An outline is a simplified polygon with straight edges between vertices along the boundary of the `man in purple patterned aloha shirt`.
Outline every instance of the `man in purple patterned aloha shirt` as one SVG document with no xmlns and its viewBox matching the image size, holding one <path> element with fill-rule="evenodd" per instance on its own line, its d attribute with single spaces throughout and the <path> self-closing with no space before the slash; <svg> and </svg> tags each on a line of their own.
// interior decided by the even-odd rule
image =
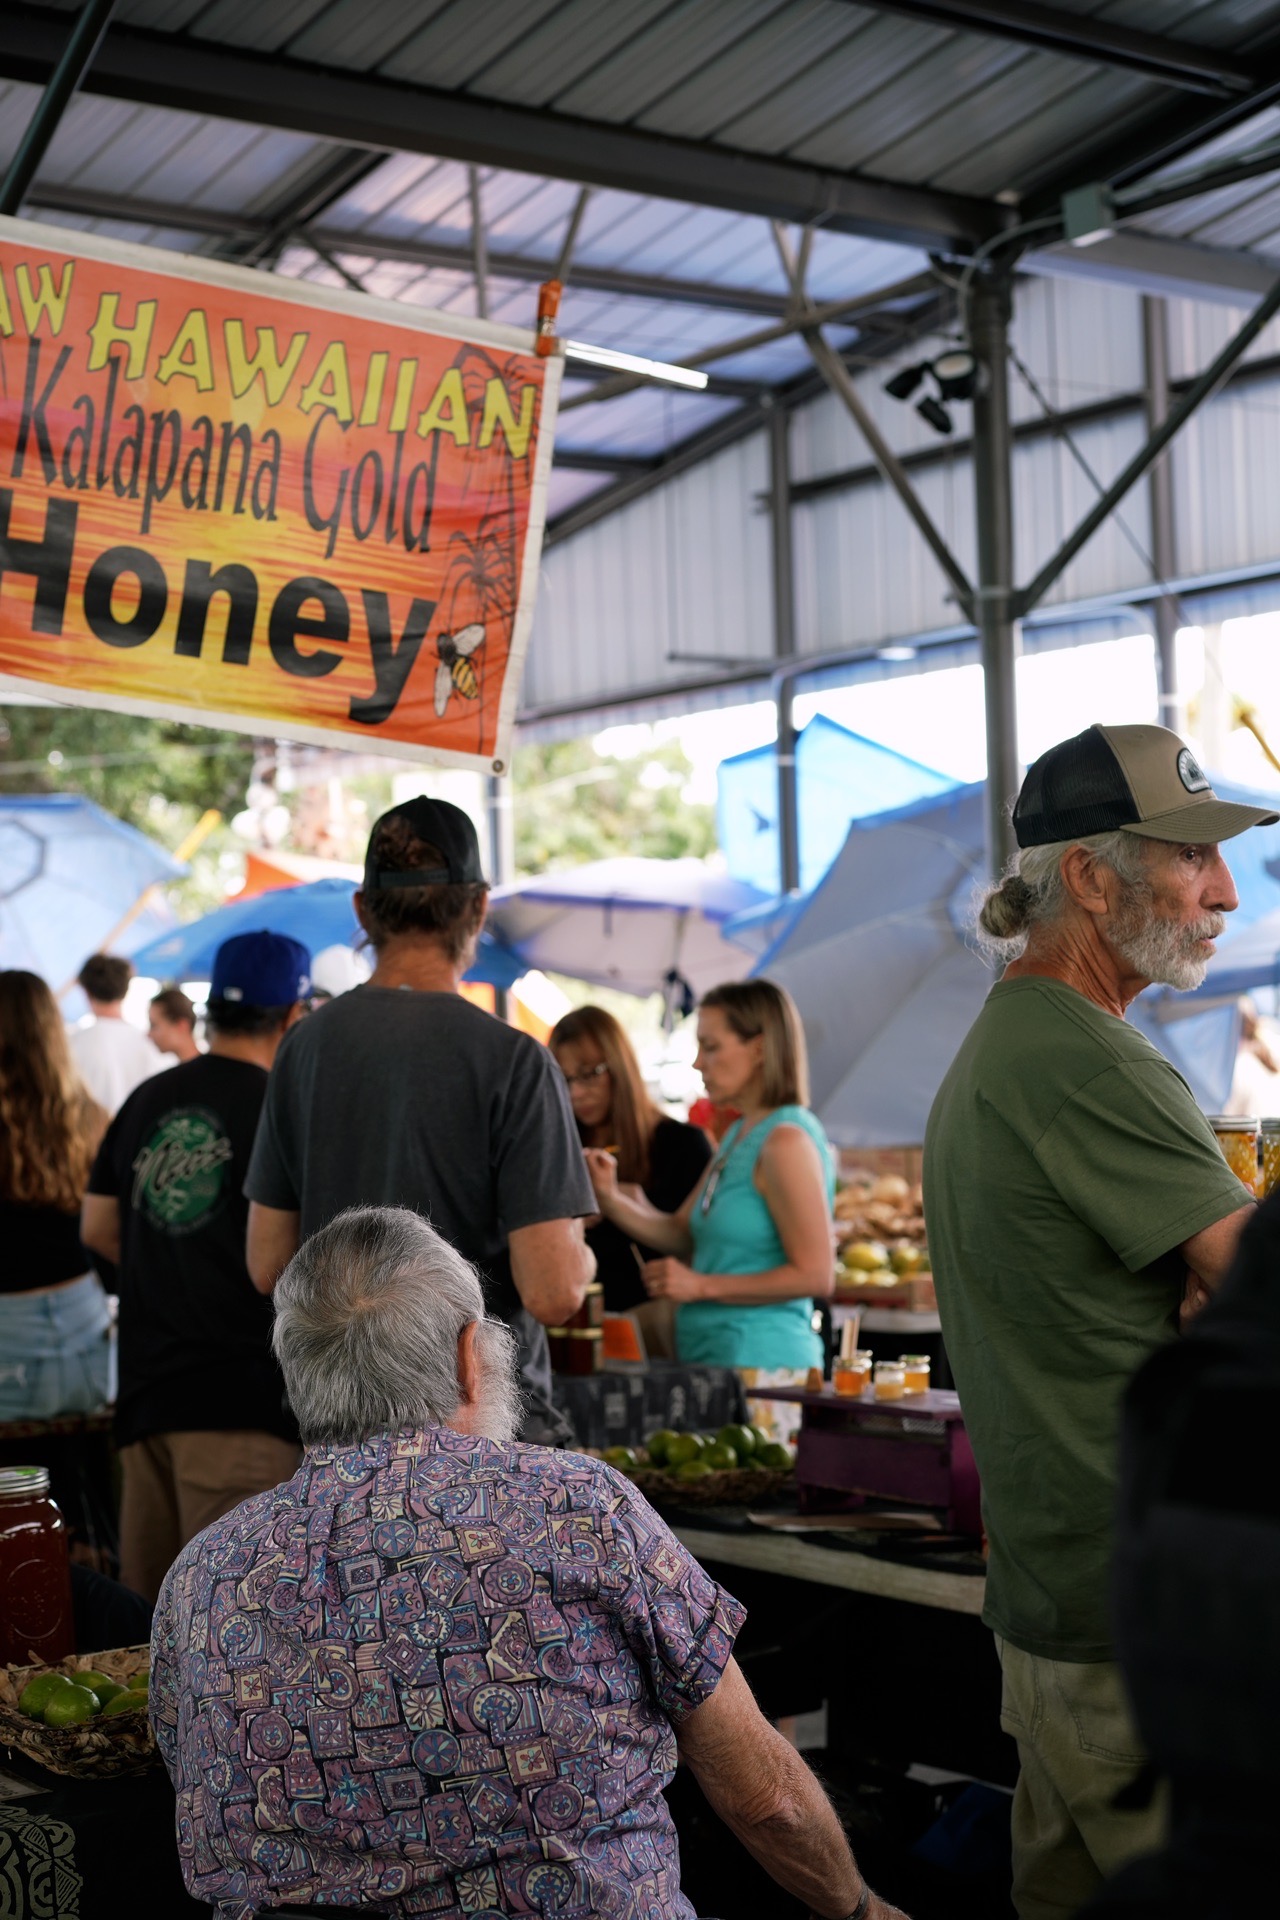
<svg viewBox="0 0 1280 1920">
<path fill-rule="evenodd" d="M 510 1331 L 487 1318 L 473 1269 L 414 1213 L 362 1208 L 339 1216 L 301 1248 L 276 1287 L 275 1346 L 307 1449 L 296 1477 L 220 1519 L 184 1549 L 164 1582 L 153 1629 L 152 1722 L 177 1794 L 177 1838 L 187 1889 L 227 1920 L 276 1909 L 343 1908 L 461 1920 L 503 1915 L 688 1920 L 675 1833 L 663 1796 L 681 1751 L 722 1816 L 777 1879 L 824 1916 L 892 1920 L 893 1912 L 865 1888 L 829 1802 L 797 1754 L 761 1717 L 731 1654 L 744 1609 L 703 1572 L 629 1481 L 595 1459 L 514 1443 L 519 1396 Z"/>
</svg>

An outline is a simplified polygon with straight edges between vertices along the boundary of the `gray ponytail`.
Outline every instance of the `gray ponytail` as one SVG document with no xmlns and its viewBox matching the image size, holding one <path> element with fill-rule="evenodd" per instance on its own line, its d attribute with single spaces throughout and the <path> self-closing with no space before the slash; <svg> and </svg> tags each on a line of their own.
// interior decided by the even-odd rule
<svg viewBox="0 0 1280 1920">
<path fill-rule="evenodd" d="M 1020 850 L 1000 882 L 986 893 L 977 915 L 977 941 L 990 958 L 1005 963 L 1022 955 L 1033 927 L 1052 923 L 1061 917 L 1068 900 L 1060 869 L 1064 855 L 1078 845 L 1112 868 L 1129 887 L 1145 886 L 1145 840 L 1120 830 Z"/>
</svg>

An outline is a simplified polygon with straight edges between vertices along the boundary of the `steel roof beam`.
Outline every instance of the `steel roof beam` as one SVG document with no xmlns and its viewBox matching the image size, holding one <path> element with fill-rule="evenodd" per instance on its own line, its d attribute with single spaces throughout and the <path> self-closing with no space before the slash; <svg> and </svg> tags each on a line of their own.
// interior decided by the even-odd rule
<svg viewBox="0 0 1280 1920">
<path fill-rule="evenodd" d="M 1215 49 L 1112 24 L 1100 19 L 1019 0 L 853 0 L 859 6 L 1107 66 L 1132 71 L 1160 84 L 1225 97 L 1251 92 L 1256 80 L 1244 63 Z"/>
<path fill-rule="evenodd" d="M 698 205 L 807 223 L 820 217 L 828 228 L 912 245 L 964 250 L 1002 230 L 1011 218 L 1006 208 L 987 200 L 645 131 L 238 50 L 185 36 L 117 26 L 107 31 L 85 89 L 111 97 L 307 134 L 344 145 L 444 157 Z M 7 0 L 0 12 L 0 72 L 11 78 L 42 81 L 63 50 L 66 14 Z"/>
<path fill-rule="evenodd" d="M 1272 32 L 1258 39 L 1247 52 L 1254 75 L 1254 90 L 1225 104 L 1176 102 L 1117 134 L 1108 132 L 1091 144 L 1077 149 L 1067 166 L 1047 177 L 1025 194 L 1022 210 L 1025 218 L 1059 210 L 1062 195 L 1076 186 L 1102 180 L 1117 188 L 1130 186 L 1192 154 L 1280 101 L 1280 34 Z"/>
<path fill-rule="evenodd" d="M 29 206 L 136 225 L 150 226 L 217 237 L 264 236 L 273 224 L 265 217 L 107 192 L 84 186 L 39 182 L 26 195 Z M 577 261 L 572 268 L 572 283 L 576 289 L 777 318 L 783 315 L 787 302 L 781 292 L 590 266 Z M 423 267 L 469 272 L 473 262 L 469 245 L 415 241 L 311 221 L 295 230 L 295 238 L 319 252 L 402 262 Z M 487 253 L 490 278 L 536 284 L 556 275 L 557 260 L 491 250 Z"/>
</svg>

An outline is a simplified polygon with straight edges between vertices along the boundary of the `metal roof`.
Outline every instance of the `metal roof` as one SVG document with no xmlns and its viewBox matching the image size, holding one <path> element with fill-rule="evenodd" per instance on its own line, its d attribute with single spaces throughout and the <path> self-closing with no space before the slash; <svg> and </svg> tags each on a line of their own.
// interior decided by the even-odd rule
<svg viewBox="0 0 1280 1920">
<path fill-rule="evenodd" d="M 477 292 L 469 168 L 478 167 L 490 314 L 528 324 L 538 283 L 552 271 L 586 186 L 562 313 L 565 333 L 673 361 L 707 356 L 779 324 L 789 301 L 770 220 L 805 223 L 813 233 L 806 287 L 817 303 L 885 298 L 829 331 L 854 365 L 880 359 L 947 318 L 950 288 L 930 277 L 930 256 L 961 260 L 1015 223 L 1038 222 L 1032 270 L 1085 271 L 1158 287 L 1179 269 L 1229 295 L 1280 260 L 1280 0 L 822 0 L 459 0 L 122 0 L 26 199 L 33 215 L 162 247 L 202 252 L 445 309 L 474 310 Z M 708 362 L 713 382 L 705 395 L 567 381 L 551 512 L 563 527 L 658 482 L 760 427 L 762 398 L 800 405 L 819 385 L 796 334 L 765 339 Z M 12 154 L 66 37 L 79 0 L 8 0 L 0 13 L 0 161 Z M 1095 179 L 1119 194 L 1118 233 L 1089 259 L 1057 244 L 1062 192 Z M 1056 405 L 1082 405 L 1090 377 L 1105 391 L 1136 384 L 1113 366 L 1064 374 L 1047 341 L 1024 350 L 1070 388 L 1049 392 Z M 1095 329 L 1098 292 L 1078 295 L 1094 361 L 1126 351 Z M 896 409 L 894 434 L 927 434 L 908 410 Z"/>
</svg>

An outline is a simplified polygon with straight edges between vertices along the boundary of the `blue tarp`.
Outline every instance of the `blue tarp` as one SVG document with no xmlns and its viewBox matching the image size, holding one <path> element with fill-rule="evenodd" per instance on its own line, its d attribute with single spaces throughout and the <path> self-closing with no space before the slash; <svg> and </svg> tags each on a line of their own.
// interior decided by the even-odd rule
<svg viewBox="0 0 1280 1920">
<path fill-rule="evenodd" d="M 816 885 L 841 849 L 851 819 L 879 814 L 955 787 L 954 780 L 855 733 L 819 714 L 800 733 L 796 753 L 801 889 L 808 892 Z M 770 744 L 726 759 L 718 770 L 717 829 L 729 874 L 774 895 L 781 887 L 778 829 L 777 771 L 774 745 Z"/>
<path fill-rule="evenodd" d="M 299 940 L 313 956 L 329 946 L 355 944 L 360 932 L 351 900 L 358 884 L 350 879 L 332 877 L 305 884 L 266 891 L 233 902 L 155 939 L 132 955 L 137 972 L 161 979 L 199 980 L 211 978 L 214 955 L 220 943 L 238 933 L 263 930 L 281 933 Z M 476 965 L 465 976 L 467 980 L 508 988 L 528 969 L 488 934 L 482 934 Z"/>
<path fill-rule="evenodd" d="M 124 916 L 151 886 L 181 877 L 188 870 L 148 837 L 76 793 L 37 795 L 0 795 L 0 967 L 36 971 L 57 991 L 74 978 L 86 958 L 110 941 L 114 951 L 128 953 L 139 939 L 153 936 L 168 914 L 162 903 L 133 921 L 124 933 L 112 939 Z M 75 1012 L 68 999 L 63 1012 Z"/>
</svg>

